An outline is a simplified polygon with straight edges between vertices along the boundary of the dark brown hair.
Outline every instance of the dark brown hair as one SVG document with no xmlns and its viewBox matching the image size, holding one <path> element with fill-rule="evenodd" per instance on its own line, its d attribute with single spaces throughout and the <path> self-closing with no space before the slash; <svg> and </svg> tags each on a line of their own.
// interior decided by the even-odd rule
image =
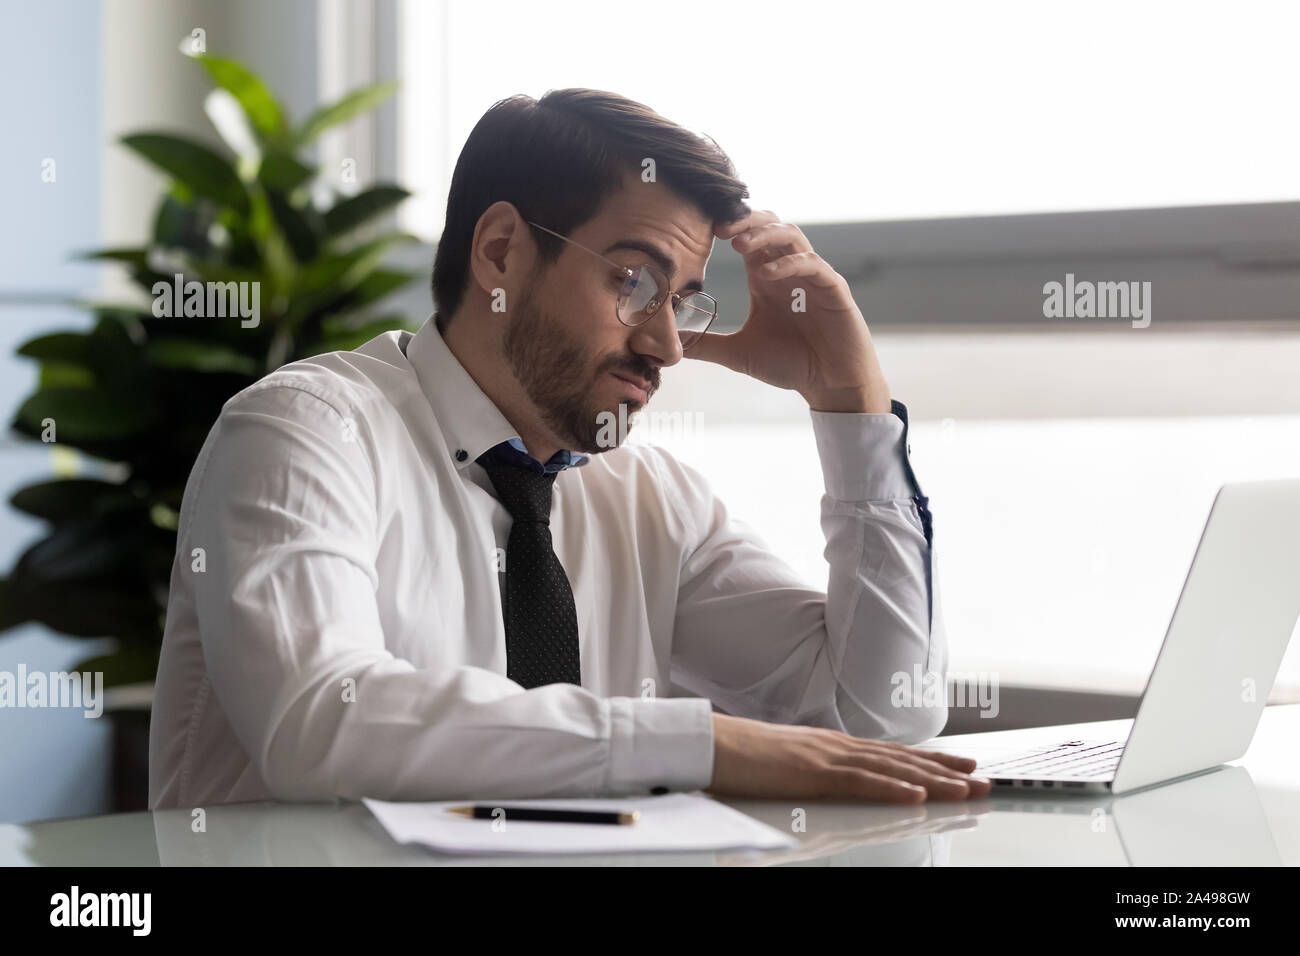
<svg viewBox="0 0 1300 956">
<path fill-rule="evenodd" d="M 522 215 L 565 235 L 597 215 L 606 197 L 620 186 L 627 171 L 641 172 L 643 158 L 654 158 L 655 179 L 675 191 L 716 224 L 733 222 L 749 214 L 747 186 L 737 178 L 733 164 L 715 141 L 680 127 L 639 103 L 606 91 L 577 88 L 548 91 L 539 101 L 522 94 L 497 101 L 476 124 L 459 155 L 450 186 L 445 227 L 437 247 L 432 274 L 433 299 L 441 323 L 448 321 L 460 306 L 469 276 L 470 245 L 478 220 L 490 205 L 500 200 L 512 203 Z M 542 262 L 554 262 L 562 250 L 562 241 L 540 230 L 532 230 Z"/>
</svg>

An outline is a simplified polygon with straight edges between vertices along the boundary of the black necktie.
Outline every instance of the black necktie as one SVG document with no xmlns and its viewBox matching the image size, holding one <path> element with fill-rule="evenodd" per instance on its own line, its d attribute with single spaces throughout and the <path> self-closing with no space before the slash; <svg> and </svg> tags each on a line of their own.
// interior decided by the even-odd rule
<svg viewBox="0 0 1300 956">
<path fill-rule="evenodd" d="M 487 471 L 501 501 L 513 518 L 506 551 L 504 611 L 508 677 L 526 688 L 561 682 L 581 684 L 579 641 L 574 598 L 566 574 L 554 551 L 549 524 L 553 484 L 557 473 L 541 474 L 523 467 L 483 457 L 477 460 Z"/>
</svg>

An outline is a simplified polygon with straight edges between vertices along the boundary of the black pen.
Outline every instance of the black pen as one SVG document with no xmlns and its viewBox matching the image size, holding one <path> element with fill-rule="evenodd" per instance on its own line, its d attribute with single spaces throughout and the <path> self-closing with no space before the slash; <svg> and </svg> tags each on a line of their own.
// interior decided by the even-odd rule
<svg viewBox="0 0 1300 956">
<path fill-rule="evenodd" d="M 449 812 L 479 819 L 497 819 L 497 810 L 504 814 L 505 819 L 511 819 L 523 821 L 628 825 L 633 824 L 640 818 L 637 811 L 623 812 L 587 811 L 474 805 L 447 808 Z"/>
</svg>

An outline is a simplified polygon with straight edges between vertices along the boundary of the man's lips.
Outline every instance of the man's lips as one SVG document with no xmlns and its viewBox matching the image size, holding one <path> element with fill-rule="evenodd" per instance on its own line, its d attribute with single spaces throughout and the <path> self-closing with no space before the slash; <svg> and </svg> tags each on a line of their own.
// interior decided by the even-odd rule
<svg viewBox="0 0 1300 956">
<path fill-rule="evenodd" d="M 650 383 L 646 380 L 617 372 L 610 373 L 615 377 L 635 387 L 641 391 L 643 401 L 648 399 L 650 388 Z"/>
</svg>

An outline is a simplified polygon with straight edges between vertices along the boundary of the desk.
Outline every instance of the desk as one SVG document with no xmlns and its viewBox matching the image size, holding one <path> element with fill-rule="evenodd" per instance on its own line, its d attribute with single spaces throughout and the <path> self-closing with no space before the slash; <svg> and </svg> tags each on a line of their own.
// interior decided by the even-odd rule
<svg viewBox="0 0 1300 956">
<path fill-rule="evenodd" d="M 394 843 L 360 803 L 319 804 L 245 803 L 207 808 L 205 833 L 192 833 L 190 810 L 168 810 L 0 826 L 0 865 L 126 866 L 547 865 L 906 865 L 1073 865 L 1134 866 L 1299 865 L 1300 857 L 1300 704 L 1267 707 L 1247 755 L 1229 767 L 1161 787 L 1117 797 L 1063 796 L 1047 793 L 994 792 L 988 799 L 898 807 L 806 801 L 726 801 L 734 807 L 779 828 L 788 830 L 797 808 L 805 812 L 806 826 L 795 849 L 774 851 L 489 858 L 452 857 Z M 960 736 L 932 741 L 959 748 Z"/>
</svg>

